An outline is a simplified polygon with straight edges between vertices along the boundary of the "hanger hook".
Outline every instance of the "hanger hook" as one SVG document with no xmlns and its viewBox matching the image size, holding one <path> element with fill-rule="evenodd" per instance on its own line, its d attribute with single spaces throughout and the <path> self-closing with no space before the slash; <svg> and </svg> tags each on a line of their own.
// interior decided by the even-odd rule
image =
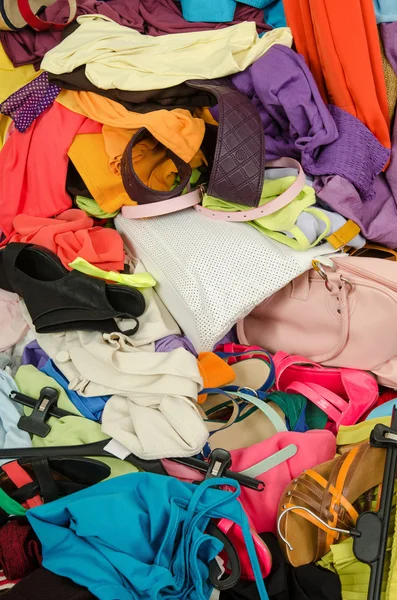
<svg viewBox="0 0 397 600">
<path fill-rule="evenodd" d="M 282 518 L 289 512 L 298 509 L 306 512 L 310 514 L 314 518 L 321 523 L 330 530 L 344 534 L 351 535 L 351 531 L 333 527 L 329 525 L 317 515 L 309 509 L 305 507 L 297 505 L 297 506 L 288 507 L 282 512 L 278 518 L 277 524 L 277 528 L 278 534 L 280 538 L 287 546 L 290 551 L 294 549 L 285 537 L 281 534 L 281 526 L 280 528 Z"/>
</svg>

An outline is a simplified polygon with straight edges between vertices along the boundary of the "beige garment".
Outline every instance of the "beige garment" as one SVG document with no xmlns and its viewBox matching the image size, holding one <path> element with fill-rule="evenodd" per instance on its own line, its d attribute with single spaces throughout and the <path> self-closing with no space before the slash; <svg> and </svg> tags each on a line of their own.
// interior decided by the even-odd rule
<svg viewBox="0 0 397 600">
<path fill-rule="evenodd" d="M 119 89 L 137 91 L 168 88 L 190 79 L 210 79 L 226 76 L 244 70 L 260 57 L 274 44 L 281 44 L 291 47 L 292 37 L 289 28 L 278 28 L 266 33 L 259 39 L 254 22 L 245 22 L 222 29 L 165 35 L 156 37 L 143 35 L 136 31 L 118 24 L 101 15 L 84 15 L 76 19 L 81 26 L 57 46 L 46 54 L 41 65 L 42 69 L 58 74 L 69 72 L 82 65 L 86 65 L 86 75 L 93 84 L 102 89 Z"/>
</svg>

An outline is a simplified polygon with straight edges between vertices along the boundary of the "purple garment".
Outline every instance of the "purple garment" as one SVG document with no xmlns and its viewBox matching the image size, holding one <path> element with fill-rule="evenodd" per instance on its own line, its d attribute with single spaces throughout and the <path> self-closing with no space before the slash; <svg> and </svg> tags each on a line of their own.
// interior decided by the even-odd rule
<svg viewBox="0 0 397 600">
<path fill-rule="evenodd" d="M 291 49 L 281 45 L 275 45 L 270 49 L 249 68 L 231 78 L 237 89 L 250 97 L 260 113 L 264 127 L 266 147 L 266 158 L 270 160 L 285 156 L 298 159 L 307 173 L 313 175 L 339 175 L 347 179 L 357 187 L 365 198 L 374 197 L 373 182 L 376 175 L 381 172 L 389 157 L 389 151 L 381 145 L 363 123 L 342 109 L 332 106 L 327 108 L 322 99 L 315 81 L 303 58 Z"/>
<path fill-rule="evenodd" d="M 42 369 L 49 359 L 48 355 L 41 348 L 36 340 L 34 340 L 25 346 L 22 357 L 22 365 L 32 365 L 38 369 L 38 370 Z"/>
<path fill-rule="evenodd" d="M 379 27 L 381 36 L 383 43 L 386 56 L 396 74 L 397 74 L 397 22 L 392 22 L 390 23 L 382 23 Z"/>
<path fill-rule="evenodd" d="M 27 64 L 34 64 L 38 70 L 42 59 L 47 52 L 59 44 L 62 40 L 62 31 L 49 31 L 37 32 L 28 27 L 16 32 L 0 31 L 0 40 L 6 53 L 15 67 Z M 138 11 L 140 0 L 109 0 L 105 2 L 98 0 L 78 0 L 77 16 L 88 14 L 99 14 L 104 15 L 121 24 L 143 32 L 144 28 L 143 20 Z M 68 2 L 57 2 L 45 10 L 42 16 L 43 20 L 55 22 L 66 22 L 69 14 Z"/>
<path fill-rule="evenodd" d="M 35 119 L 41 115 L 46 109 L 52 105 L 61 90 L 58 86 L 48 81 L 48 72 L 43 72 L 41 75 L 9 96 L 4 102 L 0 104 L 0 113 L 11 117 L 15 124 L 16 129 L 21 132 L 25 132 Z"/>
<path fill-rule="evenodd" d="M 160 340 L 156 341 L 155 346 L 155 352 L 169 352 L 178 348 L 183 348 L 190 352 L 197 357 L 197 353 L 189 339 L 185 336 L 175 335 L 175 334 L 164 337 Z M 214 350 L 219 344 L 234 343 L 238 343 L 235 327 L 233 327 L 226 335 L 225 337 L 216 344 Z"/>
<path fill-rule="evenodd" d="M 374 185 L 375 197 L 371 200 L 364 200 L 352 184 L 345 179 L 338 176 L 315 177 L 314 186 L 319 202 L 358 224 L 364 237 L 369 241 L 376 242 L 391 248 L 397 248 L 397 204 L 384 175 L 380 174 L 375 178 Z"/>
</svg>

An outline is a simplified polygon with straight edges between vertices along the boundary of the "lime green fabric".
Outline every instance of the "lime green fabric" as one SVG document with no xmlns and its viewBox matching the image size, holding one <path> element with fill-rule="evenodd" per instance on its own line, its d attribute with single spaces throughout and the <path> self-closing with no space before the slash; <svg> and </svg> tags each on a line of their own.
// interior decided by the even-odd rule
<svg viewBox="0 0 397 600">
<path fill-rule="evenodd" d="M 321 559 L 317 564 L 334 572 L 340 577 L 342 590 L 342 600 L 367 600 L 368 589 L 370 576 L 370 570 L 369 566 L 357 560 L 353 552 L 353 541 L 351 537 L 338 544 L 331 545 L 330 552 Z M 395 486 L 393 505 L 388 536 L 384 575 L 382 583 L 382 589 L 381 600 L 395 600 L 397 596 L 397 545 L 395 532 L 396 528 L 397 483 Z M 378 498 L 378 490 L 374 493 L 372 502 L 370 506 L 366 506 L 364 495 L 361 499 L 363 503 L 359 512 L 366 510 L 376 510 Z"/>
<path fill-rule="evenodd" d="M 389 427 L 391 422 L 391 416 L 367 420 L 351 426 L 340 426 L 337 435 L 337 446 L 342 446 L 361 443 L 368 440 L 372 431 L 377 423 L 380 423 Z"/>
<path fill-rule="evenodd" d="M 83 196 L 76 196 L 75 201 L 78 207 L 91 216 L 100 219 L 107 219 L 114 218 L 120 211 L 118 210 L 112 213 L 108 213 L 103 210 L 95 200 L 91 198 L 87 198 Z"/>
<path fill-rule="evenodd" d="M 100 424 L 80 416 L 69 416 L 58 419 L 54 417 L 49 418 L 48 423 L 51 427 L 51 432 L 44 438 L 32 435 L 32 447 L 78 445 L 100 441 L 109 437 L 101 431 Z M 63 388 L 52 378 L 39 371 L 31 365 L 19 367 L 15 379 L 20 392 L 38 399 L 42 388 L 48 386 L 56 389 L 59 394 L 58 407 L 78 415 L 80 414 L 68 397 Z M 111 477 L 138 471 L 133 465 L 115 458 L 91 457 L 106 463 L 111 469 Z M 31 414 L 31 409 L 25 407 L 25 414 Z"/>
<path fill-rule="evenodd" d="M 7 514 L 15 516 L 23 516 L 26 514 L 27 510 L 9 496 L 0 488 L 0 508 L 4 510 Z"/>
<path fill-rule="evenodd" d="M 78 257 L 68 265 L 73 269 L 90 276 L 99 278 L 118 283 L 130 287 L 142 289 L 155 287 L 157 282 L 150 274 L 146 272 L 134 274 L 126 274 L 113 271 L 105 271 L 91 264 L 81 257 Z"/>
<path fill-rule="evenodd" d="M 285 207 L 267 216 L 248 222 L 252 226 L 269 237 L 287 245 L 295 250 L 305 250 L 316 245 L 331 232 L 331 222 L 322 211 L 311 207 L 316 203 L 315 191 L 309 186 L 305 186 L 298 196 Z M 302 211 L 310 212 L 323 221 L 326 226 L 322 234 L 311 244 L 300 228 L 295 224 Z M 265 180 L 259 205 L 263 206 L 271 202 L 290 187 L 297 178 L 290 176 L 272 180 Z M 247 211 L 247 207 L 222 200 L 205 194 L 202 205 L 211 210 L 235 212 L 240 211 Z M 290 233 L 294 237 L 289 237 L 286 232 Z"/>
</svg>

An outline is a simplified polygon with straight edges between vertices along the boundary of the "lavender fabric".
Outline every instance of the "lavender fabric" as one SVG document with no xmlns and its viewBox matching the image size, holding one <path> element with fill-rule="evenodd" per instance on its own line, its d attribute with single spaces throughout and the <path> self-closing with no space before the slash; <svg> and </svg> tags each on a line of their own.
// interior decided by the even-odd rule
<svg viewBox="0 0 397 600">
<path fill-rule="evenodd" d="M 370 200 L 363 199 L 353 185 L 345 179 L 339 176 L 329 176 L 315 178 L 314 185 L 318 200 L 323 206 L 328 207 L 358 224 L 364 237 L 371 241 L 376 242 L 391 248 L 397 248 L 397 203 L 385 177 L 383 173 L 376 177 L 374 183 L 375 197 Z"/>
<path fill-rule="evenodd" d="M 389 23 L 382 23 L 379 27 L 380 32 L 386 56 L 396 74 L 397 72 L 397 22 L 391 22 Z"/>
<path fill-rule="evenodd" d="M 41 115 L 52 104 L 62 89 L 49 81 L 47 72 L 43 72 L 42 74 L 7 98 L 4 102 L 0 104 L 0 113 L 11 117 L 15 124 L 16 129 L 21 132 L 25 132 L 35 119 Z"/>
<path fill-rule="evenodd" d="M 197 357 L 197 354 L 192 344 L 189 339 L 185 336 L 175 335 L 170 335 L 158 340 L 155 344 L 155 352 L 169 352 L 175 349 L 179 348 L 183 348 L 190 352 Z M 234 343 L 238 343 L 238 340 L 235 326 L 215 345 L 214 350 L 220 344 Z"/>
<path fill-rule="evenodd" d="M 236 74 L 231 78 L 235 87 L 250 98 L 259 111 L 264 127 L 266 146 L 266 158 L 270 160 L 285 156 L 299 159 L 306 172 L 313 175 L 340 175 L 355 185 L 365 199 L 374 197 L 373 182 L 376 175 L 381 172 L 389 157 L 389 151 L 381 145 L 363 123 L 345 111 L 333 106 L 327 108 L 322 99 L 315 81 L 303 58 L 291 49 L 280 45 L 275 45 L 244 72 Z"/>
<path fill-rule="evenodd" d="M 25 346 L 22 356 L 22 365 L 31 365 L 35 367 L 39 370 L 48 362 L 49 358 L 47 354 L 41 348 L 36 340 L 34 340 Z"/>
<path fill-rule="evenodd" d="M 315 178 L 314 185 L 318 200 L 325 206 L 331 208 L 345 217 L 354 221 L 360 226 L 362 233 L 368 240 L 377 242 L 393 249 L 397 248 L 397 119 L 395 118 L 392 137 L 391 159 L 386 172 L 376 176 L 373 184 L 374 194 L 373 199 L 363 198 L 349 181 L 339 176 L 332 177 L 328 176 Z"/>
<path fill-rule="evenodd" d="M 163 34 L 216 29 L 230 25 L 213 23 L 189 23 L 183 19 L 180 7 L 171 0 L 78 0 L 77 16 L 88 14 L 99 14 L 104 15 L 121 24 L 143 33 L 147 33 L 154 36 Z M 29 28 L 16 32 L 0 32 L 0 40 L 7 55 L 15 67 L 27 64 L 34 64 L 38 70 L 43 56 L 62 41 L 62 32 L 52 31 L 37 32 Z M 264 11 L 256 8 L 238 3 L 233 24 L 245 21 L 256 21 L 258 34 L 273 29 L 264 22 Z M 68 6 L 66 2 L 61 3 L 57 2 L 45 10 L 42 18 L 49 21 L 58 22 L 66 22 L 68 14 Z"/>
</svg>

